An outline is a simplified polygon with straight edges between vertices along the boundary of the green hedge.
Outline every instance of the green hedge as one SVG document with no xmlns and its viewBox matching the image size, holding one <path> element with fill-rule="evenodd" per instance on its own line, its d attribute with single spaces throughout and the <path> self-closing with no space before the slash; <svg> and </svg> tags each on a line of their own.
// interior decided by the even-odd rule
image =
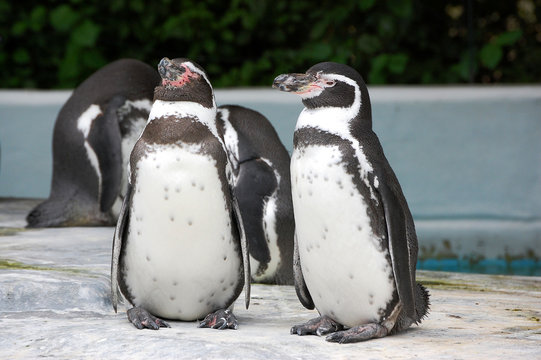
<svg viewBox="0 0 541 360">
<path fill-rule="evenodd" d="M 216 87 L 270 85 L 275 75 L 284 72 L 300 72 L 320 61 L 329 60 L 351 64 L 372 84 L 453 83 L 476 82 L 481 83 L 528 83 L 541 81 L 541 0 L 475 0 L 454 1 L 389 0 L 385 1 L 366 0 L 350 1 L 265 0 L 201 1 L 166 0 L 158 1 L 128 0 L 93 1 L 24 1 L 0 0 L 0 88 L 72 88 L 106 63 L 122 57 L 137 58 L 155 66 L 161 57 L 189 57 L 204 66 Z M 471 1 L 473 10 L 471 39 L 468 34 L 468 5 Z"/>
</svg>

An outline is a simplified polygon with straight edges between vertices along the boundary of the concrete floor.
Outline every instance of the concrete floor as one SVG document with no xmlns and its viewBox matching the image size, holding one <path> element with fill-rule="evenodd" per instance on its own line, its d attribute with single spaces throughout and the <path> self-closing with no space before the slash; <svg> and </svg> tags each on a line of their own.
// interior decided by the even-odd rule
<svg viewBox="0 0 541 360">
<path fill-rule="evenodd" d="M 171 322 L 171 328 L 157 331 L 135 329 L 127 320 L 123 305 L 115 315 L 109 297 L 109 277 L 112 228 L 82 228 L 23 230 L 25 214 L 33 201 L 0 201 L 0 359 L 31 359 L 42 357 L 61 359 L 137 359 L 142 358 L 229 359 L 413 359 L 541 359 L 541 278 L 498 276 L 419 271 L 418 278 L 430 290 L 432 306 L 429 316 L 423 323 L 395 336 L 356 344 L 341 345 L 330 343 L 316 336 L 299 337 L 288 334 L 291 326 L 316 316 L 315 312 L 304 309 L 297 299 L 293 287 L 253 285 L 251 306 L 247 311 L 243 305 L 243 294 L 237 301 L 235 312 L 239 320 L 239 329 L 223 331 L 196 328 L 196 323 Z"/>
</svg>

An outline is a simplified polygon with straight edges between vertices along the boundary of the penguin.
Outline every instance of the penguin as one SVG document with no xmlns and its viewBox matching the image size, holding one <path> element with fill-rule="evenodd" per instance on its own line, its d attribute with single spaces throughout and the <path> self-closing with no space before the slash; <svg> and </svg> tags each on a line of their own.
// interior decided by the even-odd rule
<svg viewBox="0 0 541 360">
<path fill-rule="evenodd" d="M 238 204 L 233 196 L 231 187 L 232 169 L 216 125 L 216 106 L 212 87 L 204 70 L 194 62 L 180 58 L 173 59 L 163 58 L 157 67 L 163 82 L 155 90 L 154 101 L 147 124 L 132 150 L 129 166 L 129 183 L 114 234 L 111 275 L 112 302 L 116 312 L 118 299 L 118 289 L 133 306 L 127 311 L 128 319 L 137 328 L 157 329 L 170 326 L 164 319 L 191 321 L 203 319 L 198 326 L 222 329 L 236 329 L 239 323 L 230 308 L 245 286 L 246 308 L 249 304 L 250 276 L 250 265 L 246 238 Z"/>
<path fill-rule="evenodd" d="M 289 169 L 290 157 L 274 128 L 265 116 L 258 112 L 241 106 L 231 105 L 218 106 L 217 117 L 218 130 L 224 142 L 228 156 L 233 168 L 233 193 L 239 204 L 250 252 L 251 275 L 253 282 L 284 285 L 293 285 L 293 252 L 294 224 Z"/>
<path fill-rule="evenodd" d="M 120 59 L 105 66 L 93 74 L 77 87 L 61 109 L 56 120 L 53 133 L 53 171 L 50 197 L 30 211 L 26 218 L 28 227 L 105 226 L 114 226 L 127 186 L 125 171 L 131 150 L 146 123 L 152 104 L 153 91 L 160 81 L 160 77 L 152 67 L 136 59 Z"/>
<path fill-rule="evenodd" d="M 426 316 L 429 305 L 429 295 L 426 289 L 415 280 L 417 253 L 417 240 L 413 219 L 397 178 L 387 160 L 377 136 L 372 129 L 371 105 L 367 88 L 360 74 L 349 66 L 331 62 L 323 62 L 313 66 L 304 74 L 282 74 L 275 78 L 273 87 L 299 95 L 305 107 L 298 118 L 294 134 L 294 148 L 291 161 L 291 185 L 296 229 L 294 261 L 295 285 L 299 299 L 306 308 L 319 310 L 319 317 L 291 328 L 291 334 L 304 335 L 310 334 L 327 335 L 326 340 L 331 342 L 348 343 L 383 337 L 398 332 L 418 323 Z"/>
</svg>

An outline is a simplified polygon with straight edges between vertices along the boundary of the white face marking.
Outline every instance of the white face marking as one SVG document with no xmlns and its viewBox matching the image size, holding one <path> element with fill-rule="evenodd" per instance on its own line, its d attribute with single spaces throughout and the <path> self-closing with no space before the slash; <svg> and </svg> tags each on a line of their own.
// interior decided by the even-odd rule
<svg viewBox="0 0 541 360">
<path fill-rule="evenodd" d="M 373 167 L 366 157 L 362 149 L 362 145 L 351 135 L 350 128 L 350 124 L 361 108 L 361 92 L 356 82 L 342 75 L 332 74 L 325 74 L 326 79 L 332 79 L 346 83 L 354 87 L 355 90 L 354 103 L 349 107 L 344 108 L 340 107 L 327 107 L 311 109 L 304 108 L 298 119 L 295 130 L 305 127 L 311 127 L 337 135 L 350 141 L 360 164 L 359 172 L 362 180 L 370 190 L 371 197 L 374 201 L 379 202 L 370 185 L 367 174 L 373 171 Z"/>
<path fill-rule="evenodd" d="M 88 159 L 97 176 L 98 180 L 98 201 L 102 200 L 101 199 L 102 189 L 102 175 L 99 164 L 99 160 L 94 150 L 90 145 L 87 140 L 90 131 L 94 120 L 102 114 L 100 106 L 95 104 L 92 104 L 80 115 L 77 121 L 77 129 L 83 134 L 84 138 L 84 147 L 86 151 Z"/>
<path fill-rule="evenodd" d="M 380 247 L 380 240 L 371 230 L 366 203 L 354 184 L 351 176 L 342 162 L 342 155 L 337 146 L 309 146 L 300 150 L 293 150 L 291 166 L 292 186 L 292 196 L 301 264 L 304 278 L 318 311 L 323 315 L 327 315 L 348 327 L 379 320 L 378 310 L 386 305 L 393 295 L 394 283 L 392 276 L 392 269 Z"/>
<path fill-rule="evenodd" d="M 182 63 L 186 66 L 193 72 L 198 74 L 202 77 L 204 78 L 204 79 L 211 88 L 212 88 L 211 84 L 209 80 L 204 71 L 201 70 L 197 67 L 191 62 L 190 61 L 186 61 L 186 62 Z"/>
<path fill-rule="evenodd" d="M 126 283 L 134 297 L 137 305 L 142 306 L 157 316 L 188 321 L 200 319 L 218 307 L 224 307 L 231 298 L 239 280 L 241 261 L 236 251 L 237 245 L 232 235 L 230 214 L 227 208 L 218 175 L 215 160 L 209 156 L 198 154 L 196 147 L 159 145 L 152 148 L 153 152 L 137 162 L 137 176 L 135 180 L 125 264 L 130 270 L 126 275 Z"/>
<path fill-rule="evenodd" d="M 250 258 L 252 278 L 256 281 L 264 281 L 271 278 L 275 275 L 278 268 L 281 262 L 280 250 L 278 246 L 278 235 L 276 229 L 276 224 L 277 195 L 278 189 L 276 189 L 274 193 L 270 196 L 264 204 L 263 217 L 262 221 L 268 248 L 269 248 L 271 260 L 270 260 L 264 273 L 258 275 L 257 272 L 259 265 L 258 261 L 251 257 Z M 272 163 L 268 158 L 260 158 L 272 168 L 274 168 Z M 276 170 L 274 170 L 274 174 L 277 180 L 277 183 L 280 184 L 280 176 Z"/>
<path fill-rule="evenodd" d="M 301 92 L 295 92 L 303 99 L 308 99 L 313 98 L 318 96 L 327 88 L 334 86 L 336 82 L 336 79 L 333 74 L 329 75 L 329 76 L 318 73 L 318 79 L 307 91 Z"/>
</svg>

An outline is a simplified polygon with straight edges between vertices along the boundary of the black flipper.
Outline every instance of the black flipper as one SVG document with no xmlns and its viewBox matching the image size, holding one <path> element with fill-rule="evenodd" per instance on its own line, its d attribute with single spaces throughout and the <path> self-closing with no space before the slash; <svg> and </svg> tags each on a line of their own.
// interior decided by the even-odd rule
<svg viewBox="0 0 541 360">
<path fill-rule="evenodd" d="M 112 258 L 111 265 L 111 292 L 113 308 L 117 312 L 118 297 L 119 287 L 118 283 L 119 267 L 120 255 L 125 234 L 129 220 L 129 208 L 131 200 L 132 186 L 129 182 L 128 187 L 120 212 L 113 238 Z"/>
<path fill-rule="evenodd" d="M 415 302 L 414 291 L 416 287 L 414 269 L 415 264 L 410 264 L 410 248 L 408 244 L 406 224 L 406 215 L 397 194 L 389 186 L 388 180 L 384 175 L 382 171 L 377 172 L 378 182 L 377 191 L 380 193 L 383 204 L 384 211 L 387 230 L 389 251 L 391 258 L 397 292 L 402 303 L 404 314 L 410 318 L 415 320 Z"/>
<path fill-rule="evenodd" d="M 245 233 L 249 243 L 250 255 L 259 262 L 265 264 L 269 262 L 271 258 L 263 225 L 263 214 L 265 201 L 277 189 L 278 181 L 272 168 L 264 161 L 260 159 L 251 159 L 240 163 L 238 177 L 233 193 L 238 202 L 241 216 L 243 221 Z"/>
<path fill-rule="evenodd" d="M 100 211 L 107 212 L 112 206 L 119 194 L 121 185 L 122 169 L 121 136 L 120 128 L 117 113 L 118 108 L 125 103 L 125 98 L 120 96 L 116 96 L 109 101 L 103 115 L 95 123 L 92 127 L 88 135 L 87 141 L 97 156 L 101 177 L 101 184 Z"/>
<path fill-rule="evenodd" d="M 298 298 L 304 307 L 312 311 L 315 307 L 313 300 L 306 285 L 302 272 L 299 255 L 298 246 L 297 236 L 295 234 L 294 241 L 293 268 L 295 287 Z"/>
<path fill-rule="evenodd" d="M 247 240 L 245 230 L 246 221 L 242 218 L 240 210 L 239 205 L 236 198 L 232 196 L 232 201 L 234 217 L 236 221 L 239 233 L 243 262 L 244 280 L 245 302 L 246 309 L 248 309 L 250 302 L 251 279 L 251 275 L 249 255 L 250 246 Z"/>
</svg>

